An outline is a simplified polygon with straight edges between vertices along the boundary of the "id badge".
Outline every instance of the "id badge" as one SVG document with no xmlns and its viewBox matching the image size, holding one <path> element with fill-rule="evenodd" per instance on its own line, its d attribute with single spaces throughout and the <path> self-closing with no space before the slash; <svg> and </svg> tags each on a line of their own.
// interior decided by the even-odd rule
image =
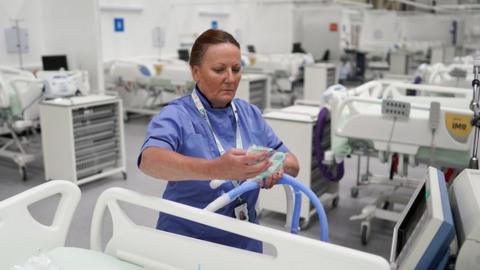
<svg viewBox="0 0 480 270">
<path fill-rule="evenodd" d="M 235 217 L 240 220 L 242 220 L 249 221 L 249 217 L 248 212 L 247 203 L 243 203 L 238 206 L 234 208 Z"/>
</svg>

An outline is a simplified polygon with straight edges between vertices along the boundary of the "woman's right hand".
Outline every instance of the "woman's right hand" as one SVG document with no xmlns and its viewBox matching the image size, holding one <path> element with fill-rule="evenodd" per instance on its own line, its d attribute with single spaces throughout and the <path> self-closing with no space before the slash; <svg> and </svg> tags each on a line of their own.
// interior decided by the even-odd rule
<svg viewBox="0 0 480 270">
<path fill-rule="evenodd" d="M 214 167 L 213 169 L 217 179 L 232 180 L 237 180 L 241 181 L 252 178 L 264 171 L 272 164 L 269 160 L 269 155 L 267 151 L 248 155 L 246 150 L 233 148 L 231 149 L 214 161 Z"/>
</svg>

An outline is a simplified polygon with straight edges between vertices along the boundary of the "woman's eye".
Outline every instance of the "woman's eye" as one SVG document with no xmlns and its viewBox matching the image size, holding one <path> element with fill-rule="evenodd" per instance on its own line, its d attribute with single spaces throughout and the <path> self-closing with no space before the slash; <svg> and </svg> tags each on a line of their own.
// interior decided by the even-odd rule
<svg viewBox="0 0 480 270">
<path fill-rule="evenodd" d="M 212 70 L 216 73 L 221 73 L 225 70 L 222 68 L 217 68 Z"/>
<path fill-rule="evenodd" d="M 241 68 L 239 67 L 237 68 L 232 68 L 232 72 L 235 73 L 239 73 L 241 70 Z"/>
</svg>

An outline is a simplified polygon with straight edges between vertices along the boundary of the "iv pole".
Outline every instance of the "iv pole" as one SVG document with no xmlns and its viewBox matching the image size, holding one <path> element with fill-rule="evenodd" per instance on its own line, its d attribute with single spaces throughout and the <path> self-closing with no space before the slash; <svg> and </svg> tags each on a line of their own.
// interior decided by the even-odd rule
<svg viewBox="0 0 480 270">
<path fill-rule="evenodd" d="M 23 58 L 22 53 L 23 49 L 20 35 L 20 24 L 19 26 L 20 21 L 23 21 L 23 19 L 13 19 L 14 24 L 13 28 L 15 29 L 16 33 L 17 42 L 16 46 L 18 50 L 19 61 L 20 69 L 23 69 Z"/>
<path fill-rule="evenodd" d="M 479 167 L 477 154 L 478 152 L 479 135 L 480 121 L 480 92 L 479 94 L 480 88 L 479 74 L 480 72 L 480 55 L 476 54 L 474 58 L 474 62 L 473 69 L 474 78 L 472 81 L 473 95 L 471 103 L 470 108 L 473 112 L 473 117 L 471 123 L 475 127 L 474 136 L 472 156 L 469 162 L 469 169 L 478 169 Z"/>
</svg>

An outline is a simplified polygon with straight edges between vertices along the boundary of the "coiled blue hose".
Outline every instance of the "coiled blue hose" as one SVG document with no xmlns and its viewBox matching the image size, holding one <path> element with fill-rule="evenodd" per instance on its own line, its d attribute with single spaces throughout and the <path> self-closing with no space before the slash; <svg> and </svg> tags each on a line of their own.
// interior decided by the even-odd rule
<svg viewBox="0 0 480 270">
<path fill-rule="evenodd" d="M 325 211 L 322 204 L 319 199 L 311 189 L 307 187 L 302 183 L 291 176 L 283 173 L 283 176 L 277 183 L 291 186 L 294 190 L 295 194 L 295 201 L 292 222 L 292 233 L 297 233 L 301 207 L 301 195 L 300 191 L 304 193 L 315 207 L 318 216 L 320 227 L 320 241 L 328 241 L 328 222 Z M 247 181 L 235 188 L 224 194 L 219 198 L 206 207 L 210 210 L 215 211 L 223 206 L 215 202 L 219 201 L 223 201 L 223 203 L 231 202 L 244 193 L 255 189 L 259 187 L 257 181 Z M 209 207 L 211 205 L 215 205 L 217 206 Z"/>
<path fill-rule="evenodd" d="M 320 241 L 328 241 L 328 222 L 324 208 L 321 202 L 314 192 L 309 188 L 302 183 L 291 176 L 283 173 L 283 177 L 276 183 L 281 184 L 286 184 L 292 186 L 296 190 L 300 190 L 310 199 L 311 203 L 315 206 L 319 221 L 320 227 Z M 294 212 L 292 220 L 298 222 L 299 218 L 300 211 L 300 207 L 297 206 L 299 200 L 299 196 L 295 196 L 295 205 Z"/>
<path fill-rule="evenodd" d="M 294 190 L 294 207 L 292 217 L 291 233 L 298 234 L 299 230 L 299 224 L 301 208 L 301 192 L 296 188 L 292 187 Z"/>
</svg>

